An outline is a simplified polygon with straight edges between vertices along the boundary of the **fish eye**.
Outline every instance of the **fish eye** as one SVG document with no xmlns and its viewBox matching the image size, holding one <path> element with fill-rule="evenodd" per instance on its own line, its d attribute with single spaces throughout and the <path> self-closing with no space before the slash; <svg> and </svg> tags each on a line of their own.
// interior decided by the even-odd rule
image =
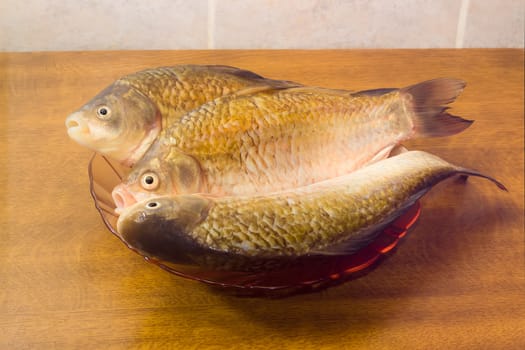
<svg viewBox="0 0 525 350">
<path fill-rule="evenodd" d="M 151 172 L 146 172 L 148 173 L 143 174 L 141 178 L 141 186 L 146 190 L 154 190 L 158 188 L 159 184 L 159 179 L 157 175 L 155 173 Z"/>
<path fill-rule="evenodd" d="M 108 119 L 111 113 L 111 110 L 106 106 L 99 106 L 97 110 L 97 115 L 99 118 L 100 119 Z"/>
<path fill-rule="evenodd" d="M 149 208 L 151 208 L 151 209 L 160 207 L 160 203 L 153 201 L 151 202 L 149 202 L 145 205 Z"/>
</svg>

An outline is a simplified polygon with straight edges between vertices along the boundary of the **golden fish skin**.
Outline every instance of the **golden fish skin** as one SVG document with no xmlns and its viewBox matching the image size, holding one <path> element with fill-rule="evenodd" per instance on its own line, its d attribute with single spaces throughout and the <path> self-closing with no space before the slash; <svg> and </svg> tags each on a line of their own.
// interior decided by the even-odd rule
<svg viewBox="0 0 525 350">
<path fill-rule="evenodd" d="M 195 249 L 209 249 L 220 252 L 260 258 L 289 257 L 316 254 L 345 254 L 353 252 L 372 240 L 377 230 L 388 224 L 414 203 L 437 183 L 456 174 L 479 176 L 491 180 L 502 189 L 507 190 L 498 181 L 477 172 L 453 165 L 426 152 L 410 151 L 378 162 L 341 177 L 300 188 L 271 194 L 233 197 L 212 197 L 201 194 L 160 197 L 137 203 L 124 211 L 119 218 L 116 228 L 124 241 L 147 256 L 156 256 L 155 246 Z"/>
<path fill-rule="evenodd" d="M 460 80 L 442 78 L 421 83 L 407 88 L 366 91 L 354 93 L 337 90 L 303 87 L 263 91 L 251 94 L 226 96 L 207 103 L 184 116 L 180 121 L 166 130 L 165 137 L 134 168 L 132 172 L 113 193 L 119 210 L 135 202 L 152 196 L 201 192 L 216 195 L 245 195 L 278 191 L 299 187 L 347 174 L 365 165 L 385 158 L 394 147 L 403 141 L 413 137 L 450 135 L 462 131 L 472 122 L 446 114 L 444 105 L 452 102 L 465 86 Z M 193 162 L 194 186 L 182 186 L 194 192 L 186 192 L 178 188 L 177 171 L 180 163 Z M 151 186 L 143 186 L 143 180 L 147 177 L 156 183 Z"/>
<path fill-rule="evenodd" d="M 245 89 L 281 88 L 300 85 L 292 82 L 267 79 L 249 71 L 227 66 L 180 65 L 179 66 L 150 69 L 131 74 L 120 78 L 67 118 L 66 125 L 70 137 L 78 143 L 130 166 L 140 159 L 152 143 L 167 126 L 177 122 L 183 115 L 206 102 Z"/>
</svg>

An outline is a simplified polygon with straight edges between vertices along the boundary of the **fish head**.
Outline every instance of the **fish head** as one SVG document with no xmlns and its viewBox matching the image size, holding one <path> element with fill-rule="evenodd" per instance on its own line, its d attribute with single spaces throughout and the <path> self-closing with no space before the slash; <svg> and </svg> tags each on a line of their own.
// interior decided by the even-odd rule
<svg viewBox="0 0 525 350">
<path fill-rule="evenodd" d="M 201 168 L 197 162 L 193 157 L 187 156 L 169 147 L 156 142 L 144 158 L 137 163 L 121 184 L 115 187 L 112 193 L 112 196 L 116 206 L 115 212 L 119 214 L 127 207 L 137 202 L 164 195 L 187 194 L 195 193 L 200 191 L 202 184 Z"/>
<path fill-rule="evenodd" d="M 66 126 L 69 136 L 80 144 L 129 166 L 133 165 L 145 152 L 159 133 L 161 129 L 161 115 L 157 107 L 149 98 L 133 87 L 123 82 L 117 81 L 101 92 L 90 101 L 66 118 Z"/>
<path fill-rule="evenodd" d="M 154 197 L 174 193 L 170 173 L 170 168 L 168 163 L 164 162 L 158 157 L 153 157 L 139 161 L 133 169 L 122 182 L 113 189 L 112 196 L 116 207 L 115 211 L 118 215 L 126 208 L 138 202 Z"/>
<path fill-rule="evenodd" d="M 180 260 L 183 255 L 203 248 L 191 234 L 193 228 L 206 218 L 212 205 L 211 200 L 198 195 L 182 195 L 180 196 L 167 196 L 157 197 L 136 203 L 123 211 L 117 222 L 117 231 L 122 239 L 132 248 L 147 256 L 168 259 L 172 261 Z"/>
</svg>

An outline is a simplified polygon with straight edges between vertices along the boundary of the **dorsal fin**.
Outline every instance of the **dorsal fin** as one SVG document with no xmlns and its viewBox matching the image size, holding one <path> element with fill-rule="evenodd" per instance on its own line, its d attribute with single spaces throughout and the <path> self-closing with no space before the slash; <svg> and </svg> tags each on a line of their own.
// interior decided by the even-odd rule
<svg viewBox="0 0 525 350">
<path fill-rule="evenodd" d="M 297 86 L 293 86 L 289 88 L 290 93 L 291 92 L 295 92 L 314 93 L 319 93 L 325 95 L 330 95 L 349 96 L 353 94 L 353 91 L 349 90 L 337 89 L 326 88 L 311 86 L 305 86 L 299 85 Z"/>
<path fill-rule="evenodd" d="M 268 92 L 280 90 L 294 88 L 302 85 L 293 82 L 287 81 L 270 80 L 266 80 L 261 84 L 250 86 L 235 92 L 230 95 L 231 97 L 235 97 L 248 95 L 260 92 L 268 91 Z"/>
<path fill-rule="evenodd" d="M 210 65 L 205 68 L 219 72 L 232 75 L 241 78 L 253 81 L 256 86 L 247 89 L 253 88 L 254 92 L 267 90 L 270 89 L 282 89 L 301 86 L 303 85 L 292 81 L 282 80 L 277 80 L 266 78 L 251 71 L 246 70 L 230 66 L 220 65 Z"/>
<path fill-rule="evenodd" d="M 267 79 L 251 71 L 246 70 L 235 67 L 224 65 L 206 65 L 205 68 L 214 71 L 232 75 L 237 76 L 241 78 L 252 80 L 265 80 Z"/>
<path fill-rule="evenodd" d="M 380 89 L 375 89 L 359 91 L 352 94 L 352 96 L 380 96 L 389 93 L 393 91 L 400 90 L 396 88 L 378 88 Z"/>
</svg>

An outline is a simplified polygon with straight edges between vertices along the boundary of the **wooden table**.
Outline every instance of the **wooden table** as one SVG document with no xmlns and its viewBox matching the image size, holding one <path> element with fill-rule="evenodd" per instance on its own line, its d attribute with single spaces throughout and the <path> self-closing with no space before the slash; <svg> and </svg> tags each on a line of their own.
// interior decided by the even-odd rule
<svg viewBox="0 0 525 350">
<path fill-rule="evenodd" d="M 524 180 L 523 50 L 323 50 L 319 51 L 187 51 L 40 53 L 0 53 L 0 199 L 0 348 L 84 348 L 278 348 L 465 349 L 518 349 L 525 344 Z M 269 77 L 293 80 L 310 85 L 354 89 L 403 86 L 443 75 L 465 79 L 469 85 L 453 107 L 454 114 L 477 120 L 470 129 L 454 137 L 410 141 L 407 147 L 429 151 L 455 163 L 472 167 L 496 177 L 510 188 L 507 194 L 486 181 L 472 178 L 465 185 L 452 180 L 438 185 L 422 201 L 423 210 L 419 221 L 392 256 L 365 277 L 320 292 L 281 299 L 241 298 L 225 294 L 198 283 L 173 276 L 146 262 L 129 250 L 104 227 L 88 191 L 87 163 L 92 153 L 68 139 L 64 124 L 65 117 L 118 77 L 143 68 L 184 63 L 214 63 L 243 67 Z"/>
</svg>

